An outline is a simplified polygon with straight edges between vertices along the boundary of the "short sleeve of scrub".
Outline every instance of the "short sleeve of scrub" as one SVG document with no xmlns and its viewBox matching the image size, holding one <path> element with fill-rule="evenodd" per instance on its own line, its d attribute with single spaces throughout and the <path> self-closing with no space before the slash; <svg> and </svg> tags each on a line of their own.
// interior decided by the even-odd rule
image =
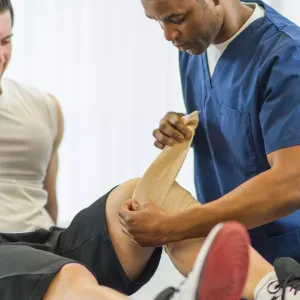
<svg viewBox="0 0 300 300">
<path fill-rule="evenodd" d="M 259 88 L 259 96 L 262 100 L 259 117 L 264 138 L 265 148 L 267 154 L 283 148 L 300 145 L 300 47 L 291 41 L 287 43 L 270 56 L 263 64 L 260 69 Z"/>
</svg>

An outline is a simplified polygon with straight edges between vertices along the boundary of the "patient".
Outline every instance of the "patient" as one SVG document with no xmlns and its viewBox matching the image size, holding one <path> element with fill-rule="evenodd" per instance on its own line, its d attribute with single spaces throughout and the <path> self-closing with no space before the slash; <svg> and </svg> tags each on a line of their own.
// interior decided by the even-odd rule
<svg viewBox="0 0 300 300">
<path fill-rule="evenodd" d="M 0 232 L 18 232 L 31 231 L 41 228 L 48 228 L 54 225 L 57 220 L 56 181 L 58 162 L 58 156 L 57 151 L 63 135 L 63 118 L 58 102 L 54 97 L 34 87 L 29 87 L 7 78 L 2 77 L 10 62 L 12 51 L 12 36 L 13 10 L 9 1 L 0 1 L 0 37 L 1 41 L 0 50 L 0 76 L 1 80 L 0 105 Z"/>
</svg>

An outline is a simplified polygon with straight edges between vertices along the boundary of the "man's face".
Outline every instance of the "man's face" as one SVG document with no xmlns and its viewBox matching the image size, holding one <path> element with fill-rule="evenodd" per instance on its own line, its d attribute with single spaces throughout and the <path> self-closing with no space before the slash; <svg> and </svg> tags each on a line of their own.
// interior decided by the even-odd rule
<svg viewBox="0 0 300 300">
<path fill-rule="evenodd" d="M 215 39 L 221 28 L 221 22 L 217 17 L 215 4 L 213 0 L 141 0 L 147 16 L 152 19 L 157 20 L 164 32 L 166 40 L 171 41 L 180 51 L 186 51 L 191 54 L 197 55 L 203 53 Z"/>
<path fill-rule="evenodd" d="M 3 74 L 5 71 L 10 61 L 12 52 L 12 46 L 11 42 L 12 36 L 12 25 L 11 16 L 9 11 L 6 11 L 0 14 L 0 78 L 2 78 Z"/>
</svg>

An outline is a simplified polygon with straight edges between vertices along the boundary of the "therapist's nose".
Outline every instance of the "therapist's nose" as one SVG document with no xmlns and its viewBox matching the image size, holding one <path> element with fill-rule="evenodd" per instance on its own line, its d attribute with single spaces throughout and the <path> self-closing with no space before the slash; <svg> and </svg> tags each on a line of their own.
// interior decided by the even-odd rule
<svg viewBox="0 0 300 300">
<path fill-rule="evenodd" d="M 161 24 L 161 27 L 164 32 L 165 39 L 168 41 L 176 41 L 180 34 L 178 30 L 172 26 L 174 24 Z"/>
</svg>

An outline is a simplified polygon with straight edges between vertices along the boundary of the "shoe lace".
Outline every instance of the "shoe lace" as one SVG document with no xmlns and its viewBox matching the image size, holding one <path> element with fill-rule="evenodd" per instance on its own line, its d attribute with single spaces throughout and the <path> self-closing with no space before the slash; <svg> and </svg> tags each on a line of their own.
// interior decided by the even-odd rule
<svg viewBox="0 0 300 300">
<path fill-rule="evenodd" d="M 294 290 L 294 295 L 297 295 L 298 292 L 300 292 L 300 277 L 299 277 L 292 275 L 281 281 L 275 281 L 271 282 L 268 286 L 268 292 L 275 295 L 281 288 L 282 290 L 282 296 L 281 300 L 285 300 L 285 294 L 288 287 L 292 288 L 291 289 L 290 291 Z M 273 283 L 277 283 L 278 284 L 274 287 L 274 291 L 271 291 L 271 286 L 275 284 Z"/>
</svg>

